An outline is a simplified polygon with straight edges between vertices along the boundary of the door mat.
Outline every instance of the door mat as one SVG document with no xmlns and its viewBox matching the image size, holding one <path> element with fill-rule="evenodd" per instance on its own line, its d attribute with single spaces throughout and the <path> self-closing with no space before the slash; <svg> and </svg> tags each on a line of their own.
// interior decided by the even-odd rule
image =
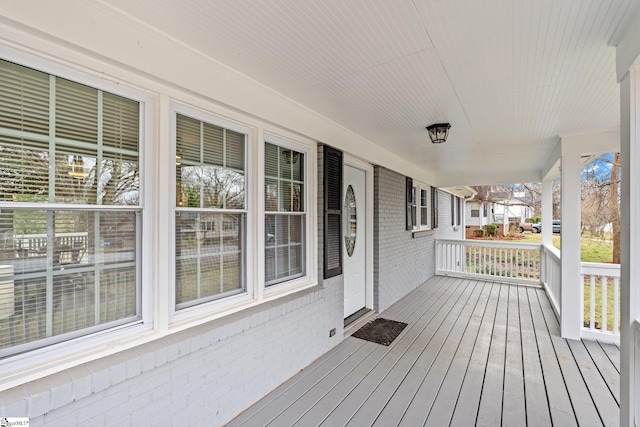
<svg viewBox="0 0 640 427">
<path fill-rule="evenodd" d="M 351 335 L 354 337 L 373 342 L 382 345 L 389 346 L 408 324 L 406 323 L 380 318 L 376 318 L 376 319 L 366 324 L 354 333 Z"/>
</svg>

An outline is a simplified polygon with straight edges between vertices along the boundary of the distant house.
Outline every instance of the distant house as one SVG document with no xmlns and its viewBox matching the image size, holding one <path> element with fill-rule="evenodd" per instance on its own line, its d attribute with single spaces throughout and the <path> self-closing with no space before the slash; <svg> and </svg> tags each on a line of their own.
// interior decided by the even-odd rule
<svg viewBox="0 0 640 427">
<path fill-rule="evenodd" d="M 524 222 L 529 218 L 534 215 L 531 198 L 523 192 L 499 190 L 491 191 L 484 197 L 478 195 L 473 199 L 466 202 L 465 219 L 465 224 L 468 229 L 480 227 L 489 224 L 503 224 Z M 505 233 L 509 228 L 505 227 Z"/>
<path fill-rule="evenodd" d="M 535 214 L 531 205 L 531 198 L 524 193 L 515 191 L 507 192 L 502 191 L 492 197 L 491 198 L 492 202 L 493 220 L 496 223 L 523 222 Z"/>
<path fill-rule="evenodd" d="M 486 202 L 474 199 L 466 203 L 465 224 L 468 226 L 483 226 L 492 223 L 493 213 L 493 204 L 489 202 Z"/>
</svg>

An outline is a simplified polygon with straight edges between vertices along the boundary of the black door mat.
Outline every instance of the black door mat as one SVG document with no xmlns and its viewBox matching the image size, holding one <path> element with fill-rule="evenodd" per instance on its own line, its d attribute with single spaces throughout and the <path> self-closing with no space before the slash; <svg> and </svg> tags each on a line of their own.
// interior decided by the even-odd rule
<svg viewBox="0 0 640 427">
<path fill-rule="evenodd" d="M 389 346 L 408 324 L 406 323 L 380 318 L 376 318 L 376 319 L 366 324 L 354 333 L 351 335 L 354 337 L 373 342 L 382 345 Z"/>
</svg>

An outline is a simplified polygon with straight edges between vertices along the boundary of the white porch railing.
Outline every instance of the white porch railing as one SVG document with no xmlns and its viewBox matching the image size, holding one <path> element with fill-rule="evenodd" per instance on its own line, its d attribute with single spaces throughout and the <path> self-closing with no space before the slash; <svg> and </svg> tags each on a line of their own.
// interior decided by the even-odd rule
<svg viewBox="0 0 640 427">
<path fill-rule="evenodd" d="M 581 337 L 619 343 L 620 339 L 620 265 L 613 264 L 588 263 L 584 262 L 581 265 L 581 294 L 584 305 L 582 325 Z"/>
<path fill-rule="evenodd" d="M 484 278 L 509 282 L 540 285 L 541 281 L 540 273 L 541 253 L 541 246 L 536 244 L 508 243 L 492 241 L 466 240 L 436 240 L 436 275 L 447 275 L 471 278 Z"/>
<path fill-rule="evenodd" d="M 469 278 L 481 278 L 516 283 L 543 285 L 551 303 L 558 316 L 561 316 L 561 298 L 562 292 L 560 251 L 553 247 L 531 244 L 473 240 L 436 240 L 436 274 Z M 581 299 L 584 305 L 579 321 L 581 326 L 581 337 L 616 343 L 620 343 L 620 265 L 614 264 L 581 263 Z"/>
<path fill-rule="evenodd" d="M 37 234 L 21 234 L 15 235 L 13 239 L 14 249 L 24 257 L 32 257 L 46 255 L 47 237 L 47 233 L 41 233 Z M 61 246 L 66 246 L 75 248 L 80 247 L 86 248 L 88 243 L 88 232 L 70 232 L 66 233 L 55 233 L 56 245 Z"/>
<path fill-rule="evenodd" d="M 542 282 L 553 308 L 559 317 L 561 314 L 561 304 L 560 306 L 562 288 L 561 273 L 561 252 L 556 248 L 542 245 L 542 255 L 541 274 Z"/>
</svg>

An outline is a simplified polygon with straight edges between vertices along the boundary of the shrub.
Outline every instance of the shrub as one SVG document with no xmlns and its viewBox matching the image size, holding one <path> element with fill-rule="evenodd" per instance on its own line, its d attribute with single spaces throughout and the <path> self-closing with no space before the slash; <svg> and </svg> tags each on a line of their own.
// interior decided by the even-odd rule
<svg viewBox="0 0 640 427">
<path fill-rule="evenodd" d="M 534 224 L 541 223 L 541 217 L 539 216 L 534 216 L 525 220 L 527 221 L 525 222 L 529 222 Z"/>
<path fill-rule="evenodd" d="M 495 236 L 497 233 L 497 229 L 498 229 L 497 225 L 493 224 L 488 224 L 484 226 L 484 228 L 487 234 L 491 236 Z"/>
<path fill-rule="evenodd" d="M 473 232 L 473 236 L 476 237 L 483 237 L 484 235 L 484 230 L 482 229 L 474 229 Z"/>
</svg>

